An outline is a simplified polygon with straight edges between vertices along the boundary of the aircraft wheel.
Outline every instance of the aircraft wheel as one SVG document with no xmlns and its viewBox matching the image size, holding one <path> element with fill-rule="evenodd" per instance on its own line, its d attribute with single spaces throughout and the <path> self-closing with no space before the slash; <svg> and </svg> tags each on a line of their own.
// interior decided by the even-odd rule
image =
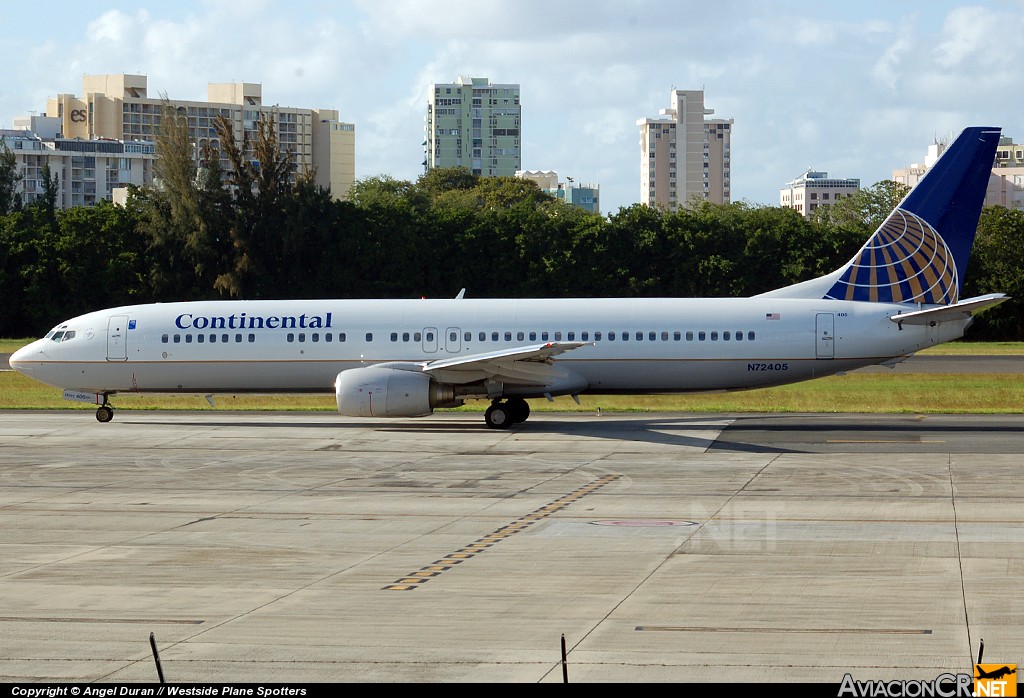
<svg viewBox="0 0 1024 698">
<path fill-rule="evenodd" d="M 108 423 L 113 419 L 114 413 L 112 408 L 106 405 L 101 405 L 96 412 L 96 419 L 102 423 Z"/>
<path fill-rule="evenodd" d="M 511 427 L 513 423 L 512 414 L 508 404 L 503 402 L 495 402 L 485 411 L 485 421 L 488 427 L 496 429 L 507 429 Z"/>
<path fill-rule="evenodd" d="M 527 401 L 522 398 L 512 398 L 508 400 L 508 405 L 513 423 L 522 423 L 526 421 L 530 414 L 530 407 Z"/>
</svg>

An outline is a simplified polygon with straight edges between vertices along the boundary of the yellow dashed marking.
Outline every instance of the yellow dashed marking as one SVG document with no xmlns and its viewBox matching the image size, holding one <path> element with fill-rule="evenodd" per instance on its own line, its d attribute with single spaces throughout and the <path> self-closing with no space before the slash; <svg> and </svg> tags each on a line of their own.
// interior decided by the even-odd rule
<svg viewBox="0 0 1024 698">
<path fill-rule="evenodd" d="M 415 589 L 432 578 L 438 576 L 443 572 L 485 551 L 496 544 L 561 510 L 581 498 L 618 479 L 620 475 L 606 475 L 512 522 L 447 555 L 443 558 L 435 561 L 382 588 L 382 590 L 407 591 Z"/>
</svg>

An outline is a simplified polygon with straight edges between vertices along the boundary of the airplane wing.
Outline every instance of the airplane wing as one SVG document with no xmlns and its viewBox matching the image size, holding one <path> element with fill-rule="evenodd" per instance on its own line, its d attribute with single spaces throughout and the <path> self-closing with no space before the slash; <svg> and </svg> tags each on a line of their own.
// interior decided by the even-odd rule
<svg viewBox="0 0 1024 698">
<path fill-rule="evenodd" d="M 888 319 L 899 324 L 924 325 L 953 320 L 962 320 L 976 312 L 998 304 L 1010 298 L 1004 294 L 989 294 L 972 298 L 953 304 L 893 315 Z"/>
<path fill-rule="evenodd" d="M 500 381 L 507 384 L 548 385 L 557 383 L 566 376 L 567 371 L 557 368 L 550 359 L 561 354 L 593 343 L 587 342 L 551 342 L 445 359 L 441 359 L 424 364 L 421 370 L 444 382 L 459 384 L 488 379 Z"/>
</svg>

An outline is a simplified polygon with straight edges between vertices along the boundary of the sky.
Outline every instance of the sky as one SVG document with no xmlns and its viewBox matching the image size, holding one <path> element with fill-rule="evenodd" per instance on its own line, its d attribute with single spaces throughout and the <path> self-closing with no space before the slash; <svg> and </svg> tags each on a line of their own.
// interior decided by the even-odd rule
<svg viewBox="0 0 1024 698">
<path fill-rule="evenodd" d="M 734 119 L 732 147 L 732 197 L 756 205 L 778 205 L 780 188 L 810 168 L 860 180 L 865 187 L 892 176 L 892 170 L 923 161 L 928 145 L 972 125 L 999 126 L 1019 144 L 1024 138 L 1024 1 L 872 0 L 808 3 L 804 0 L 565 0 L 555 3 L 538 0 L 158 0 L 14 3 L 5 0 L 0 18 L 0 51 L 5 69 L 0 86 L 0 128 L 10 128 L 14 117 L 45 112 L 46 99 L 60 93 L 82 94 L 82 75 L 120 73 L 147 75 L 149 96 L 206 101 L 208 83 L 260 82 L 265 106 L 338 109 L 340 120 L 356 124 L 356 179 L 383 175 L 413 181 L 423 173 L 424 116 L 431 83 L 451 83 L 462 75 L 521 85 L 523 169 L 558 171 L 560 178 L 600 185 L 602 213 L 611 214 L 640 200 L 639 121 L 669 106 L 672 89 L 703 89 L 714 118 Z"/>
</svg>

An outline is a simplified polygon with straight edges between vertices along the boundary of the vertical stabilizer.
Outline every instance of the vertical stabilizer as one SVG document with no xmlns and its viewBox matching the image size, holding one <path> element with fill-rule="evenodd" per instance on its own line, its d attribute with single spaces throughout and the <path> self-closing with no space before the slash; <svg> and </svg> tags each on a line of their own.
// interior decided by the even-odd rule
<svg viewBox="0 0 1024 698">
<path fill-rule="evenodd" d="M 929 305 L 948 305 L 958 301 L 999 139 L 1001 129 L 988 127 L 971 127 L 963 130 L 922 179 L 887 218 L 850 262 L 833 274 L 762 295 L 895 303 L 917 303 Z"/>
</svg>

